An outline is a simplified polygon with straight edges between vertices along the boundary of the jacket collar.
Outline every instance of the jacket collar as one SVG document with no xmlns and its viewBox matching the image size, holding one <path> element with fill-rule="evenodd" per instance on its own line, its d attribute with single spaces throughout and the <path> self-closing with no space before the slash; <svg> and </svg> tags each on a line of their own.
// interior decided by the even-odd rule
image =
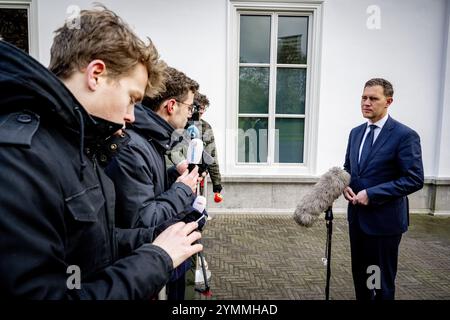
<svg viewBox="0 0 450 320">
<path fill-rule="evenodd" d="M 395 121 L 390 115 L 387 120 L 377 138 L 372 147 L 368 156 L 364 162 L 360 164 L 359 169 L 359 173 L 362 173 L 367 166 L 367 165 L 373 157 L 373 156 L 388 139 L 391 133 L 390 131 L 395 127 Z M 367 124 L 359 126 L 361 127 L 356 141 L 359 141 L 357 148 L 353 149 L 355 150 L 354 156 L 357 161 L 354 163 L 358 163 L 359 150 L 361 142 L 367 127 Z"/>
<path fill-rule="evenodd" d="M 164 153 L 173 148 L 180 140 L 181 135 L 166 121 L 156 113 L 148 108 L 141 104 L 135 105 L 135 121 L 129 128 L 133 130 L 148 140 L 152 140 L 161 152 Z"/>
</svg>

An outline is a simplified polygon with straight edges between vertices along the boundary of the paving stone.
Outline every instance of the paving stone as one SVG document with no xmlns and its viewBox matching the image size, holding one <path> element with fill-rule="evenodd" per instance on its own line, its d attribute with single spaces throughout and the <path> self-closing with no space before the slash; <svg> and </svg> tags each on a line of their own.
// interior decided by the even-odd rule
<svg viewBox="0 0 450 320">
<path fill-rule="evenodd" d="M 325 299 L 326 269 L 321 260 L 325 253 L 326 228 L 324 220 L 318 220 L 312 228 L 305 228 L 296 224 L 290 215 L 247 214 L 224 214 L 216 216 L 209 222 L 203 234 L 204 253 L 212 274 L 211 285 L 213 299 L 310 300 Z M 450 299 L 450 217 L 436 217 L 421 215 L 412 215 L 410 230 L 403 236 L 400 248 L 396 295 L 396 299 Z M 336 215 L 333 222 L 332 255 L 332 273 L 330 289 L 330 299 L 348 300 L 354 299 L 347 220 L 344 215 Z M 195 299 L 206 299 L 198 294 Z"/>
</svg>

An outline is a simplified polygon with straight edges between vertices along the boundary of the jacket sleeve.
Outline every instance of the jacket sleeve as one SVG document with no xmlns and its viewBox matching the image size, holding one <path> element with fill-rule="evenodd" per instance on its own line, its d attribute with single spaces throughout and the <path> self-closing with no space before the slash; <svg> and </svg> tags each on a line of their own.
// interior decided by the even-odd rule
<svg viewBox="0 0 450 320">
<path fill-rule="evenodd" d="M 52 162 L 42 160 L 42 155 L 36 155 L 33 151 L 1 146 L 0 151 L 0 228 L 1 235 L 0 248 L 0 297 L 10 297 L 30 299 L 143 299 L 157 293 L 169 279 L 173 266 L 172 260 L 164 250 L 151 244 L 145 244 L 134 251 L 126 258 L 118 260 L 112 265 L 107 266 L 87 279 L 83 279 L 79 290 L 69 290 L 67 284 L 69 276 L 68 269 L 69 265 L 76 264 L 76 261 L 67 261 L 65 248 L 67 233 L 64 214 L 64 203 L 61 182 L 64 181 L 55 169 L 58 165 L 56 159 Z"/>
<path fill-rule="evenodd" d="M 214 163 L 210 165 L 208 169 L 213 186 L 221 185 L 221 176 L 219 167 L 218 158 L 215 142 L 215 139 L 213 131 L 210 125 L 206 121 L 201 121 L 204 123 L 202 132 L 203 140 L 205 144 L 205 151 L 211 155 L 214 159 Z"/>
<path fill-rule="evenodd" d="M 169 185 L 172 185 L 177 180 L 180 175 L 177 170 L 175 164 L 167 169 L 168 181 Z M 166 160 L 167 162 L 167 157 Z"/>
<path fill-rule="evenodd" d="M 346 171 L 351 175 L 350 155 L 350 150 L 351 138 L 352 132 L 350 132 L 347 145 L 346 153 L 345 157 L 344 170 Z"/>
<path fill-rule="evenodd" d="M 180 176 L 176 168 L 176 167 L 181 161 L 185 160 L 185 158 L 180 148 L 180 144 L 177 144 L 174 149 L 168 151 L 165 155 L 165 161 L 168 177 L 169 185 L 172 185 L 177 179 Z"/>
<path fill-rule="evenodd" d="M 143 228 L 127 229 L 115 228 L 117 243 L 118 244 L 119 256 L 123 257 L 131 254 L 133 250 L 134 250 L 147 243 L 151 243 L 154 239 L 154 235 L 155 229 L 153 228 Z"/>
<path fill-rule="evenodd" d="M 382 204 L 393 199 L 408 195 L 421 189 L 424 183 L 424 176 L 421 151 L 420 138 L 416 132 L 411 131 L 407 136 L 401 139 L 397 155 L 397 164 L 398 162 L 401 177 L 395 180 L 380 184 L 367 189 L 367 194 L 369 199 L 372 204 Z"/>
<path fill-rule="evenodd" d="M 166 161 L 167 169 L 168 169 L 173 166 L 178 164 L 182 161 L 186 159 L 187 152 L 188 146 L 184 139 L 183 141 L 175 145 L 174 148 L 169 151 L 168 152 L 165 159 L 170 161 Z"/>
<path fill-rule="evenodd" d="M 171 272 L 173 271 L 173 263 L 170 257 L 163 249 L 151 244 L 144 244 L 126 257 L 118 260 L 112 265 L 104 269 L 100 272 L 90 282 L 81 282 L 81 289 L 73 292 L 70 297 L 76 299 L 99 299 L 103 300 L 110 299 L 116 300 L 131 299 L 147 299 L 158 294 L 158 293 L 170 279 Z"/>
<path fill-rule="evenodd" d="M 192 191 L 189 187 L 182 183 L 175 183 L 165 192 L 157 196 L 155 190 L 153 173 L 148 164 L 150 160 L 146 159 L 139 146 L 133 144 L 129 144 L 115 157 L 107 167 L 106 172 L 115 183 L 116 197 L 116 215 L 120 227 L 132 228 L 139 227 L 154 227 L 160 224 L 164 221 L 172 218 L 182 212 L 191 205 L 194 199 Z"/>
</svg>

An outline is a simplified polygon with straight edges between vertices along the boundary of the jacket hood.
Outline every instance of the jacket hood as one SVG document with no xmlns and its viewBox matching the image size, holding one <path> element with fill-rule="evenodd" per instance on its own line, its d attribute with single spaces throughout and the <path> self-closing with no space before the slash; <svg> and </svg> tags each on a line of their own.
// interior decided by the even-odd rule
<svg viewBox="0 0 450 320">
<path fill-rule="evenodd" d="M 108 137 L 122 127 L 121 125 L 90 116 L 83 107 L 64 84 L 54 74 L 33 58 L 21 50 L 4 41 L 0 41 L 0 89 L 0 113 L 4 113 L 20 111 L 25 109 L 30 110 L 42 116 L 48 116 L 57 123 L 61 124 L 69 129 L 78 133 L 81 131 L 81 119 L 83 119 L 84 131 L 87 139 L 91 138 Z"/>
<path fill-rule="evenodd" d="M 135 121 L 130 128 L 142 135 L 147 139 L 152 139 L 164 152 L 169 150 L 175 146 L 182 138 L 175 130 L 170 124 L 153 111 L 141 104 L 135 105 Z"/>
</svg>

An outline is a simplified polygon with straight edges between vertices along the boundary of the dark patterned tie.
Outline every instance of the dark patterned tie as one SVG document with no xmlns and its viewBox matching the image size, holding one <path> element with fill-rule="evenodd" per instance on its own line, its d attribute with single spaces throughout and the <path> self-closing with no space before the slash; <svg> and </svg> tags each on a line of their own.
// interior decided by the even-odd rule
<svg viewBox="0 0 450 320">
<path fill-rule="evenodd" d="M 366 137 L 361 153 L 359 164 L 359 168 L 361 169 L 361 165 L 365 162 L 369 154 L 373 144 L 374 136 L 374 131 L 377 126 L 375 125 L 371 125 L 369 126 L 370 130 Z"/>
</svg>

